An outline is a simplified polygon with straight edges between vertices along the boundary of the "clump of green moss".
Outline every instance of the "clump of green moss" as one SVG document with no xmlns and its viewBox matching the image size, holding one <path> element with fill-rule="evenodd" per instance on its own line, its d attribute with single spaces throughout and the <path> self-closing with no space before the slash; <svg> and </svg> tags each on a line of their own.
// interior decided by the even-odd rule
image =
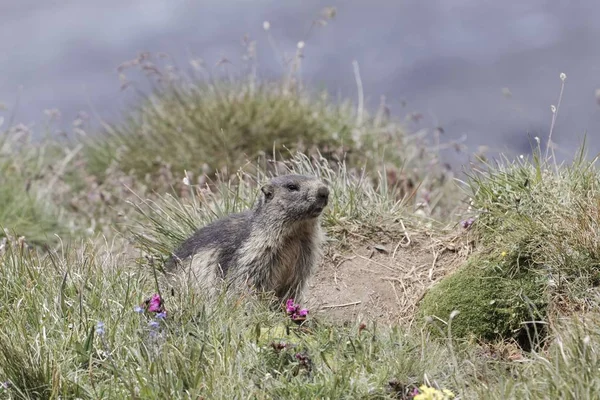
<svg viewBox="0 0 600 400">
<path fill-rule="evenodd" d="M 419 312 L 421 317 L 434 316 L 447 321 L 454 310 L 460 312 L 451 320 L 451 335 L 456 338 L 475 337 L 479 339 L 490 340 L 512 338 L 526 345 L 535 332 L 532 321 L 541 321 L 545 318 L 546 303 L 543 280 L 535 273 L 522 268 L 517 274 L 510 276 L 503 270 L 501 263 L 486 261 L 476 256 L 465 265 L 430 289 L 421 302 Z M 536 331 L 540 335 L 540 324 L 535 324 Z"/>
</svg>

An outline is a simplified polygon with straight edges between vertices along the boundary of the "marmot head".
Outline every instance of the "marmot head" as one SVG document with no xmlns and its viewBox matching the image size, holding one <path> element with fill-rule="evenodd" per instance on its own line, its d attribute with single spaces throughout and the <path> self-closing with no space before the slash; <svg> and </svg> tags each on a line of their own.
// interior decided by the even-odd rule
<svg viewBox="0 0 600 400">
<path fill-rule="evenodd" d="M 315 177 L 299 175 L 282 175 L 274 178 L 268 183 L 261 187 L 262 194 L 261 207 L 278 218 L 283 218 L 290 221 L 296 221 L 317 218 L 322 212 L 328 202 L 329 190 L 325 184 Z"/>
</svg>

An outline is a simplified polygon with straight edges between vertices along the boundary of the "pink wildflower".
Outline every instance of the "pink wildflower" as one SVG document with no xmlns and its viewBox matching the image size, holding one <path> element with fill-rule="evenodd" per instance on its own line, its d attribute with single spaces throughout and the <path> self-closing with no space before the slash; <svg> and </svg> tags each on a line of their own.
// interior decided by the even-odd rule
<svg viewBox="0 0 600 400">
<path fill-rule="evenodd" d="M 301 309 L 299 305 L 294 303 L 294 299 L 288 299 L 286 303 L 286 311 L 287 313 L 293 321 L 298 322 L 305 320 L 309 312 L 309 310 L 305 308 Z"/>
<path fill-rule="evenodd" d="M 164 308 L 164 302 L 162 298 L 161 298 L 159 294 L 154 294 L 151 298 L 145 301 L 145 302 L 147 306 L 147 310 L 148 312 L 152 312 L 161 313 L 165 311 Z"/>
</svg>

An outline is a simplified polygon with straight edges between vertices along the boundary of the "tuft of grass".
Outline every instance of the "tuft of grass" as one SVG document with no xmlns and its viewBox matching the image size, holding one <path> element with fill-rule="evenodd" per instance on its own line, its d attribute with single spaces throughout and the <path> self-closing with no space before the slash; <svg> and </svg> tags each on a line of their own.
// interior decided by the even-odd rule
<svg viewBox="0 0 600 400">
<path fill-rule="evenodd" d="M 477 398 L 496 399 L 520 399 L 524 398 L 535 399 L 595 399 L 600 391 L 600 380 L 595 372 L 600 366 L 598 347 L 600 343 L 600 335 L 598 314 L 594 313 L 583 316 L 576 316 L 560 321 L 552 332 L 553 339 L 547 349 L 532 353 L 528 359 L 520 359 L 521 363 L 508 365 L 508 369 L 513 376 L 500 376 L 496 383 L 490 388 L 481 387 L 476 390 Z"/>
<path fill-rule="evenodd" d="M 600 218 L 600 174 L 596 168 L 597 157 L 590 160 L 585 156 L 585 145 L 570 164 L 552 165 L 548 159 L 541 159 L 539 146 L 531 159 L 524 157 L 512 162 L 505 161 L 485 170 L 474 171 L 469 180 L 473 207 L 479 213 L 474 226 L 478 234 L 481 250 L 492 258 L 503 257 L 510 270 L 533 269 L 545 277 L 552 297 L 551 308 L 554 314 L 588 310 L 597 306 L 594 294 L 600 282 L 599 268 L 600 264 L 598 225 Z"/>
<path fill-rule="evenodd" d="M 411 197 L 422 204 L 427 213 L 433 208 L 447 207 L 455 197 L 438 195 L 438 189 L 444 186 L 446 194 L 452 192 L 452 173 L 441 165 L 439 157 L 440 144 L 429 146 L 426 129 L 410 135 L 404 125 L 390 119 L 384 102 L 373 116 L 361 107 L 354 107 L 351 101 L 336 101 L 324 93 L 314 93 L 286 74 L 279 80 L 262 82 L 252 73 L 238 78 L 224 79 L 190 76 L 168 66 L 164 68 L 148 54 L 143 54 L 133 63 L 143 71 L 153 71 L 149 79 L 153 88 L 149 93 L 139 90 L 139 101 L 125 113 L 124 123 L 103 125 L 103 131 L 89 136 L 83 135 L 84 157 L 88 172 L 103 181 L 115 170 L 133 176 L 155 190 L 170 189 L 163 184 L 163 176 L 182 176 L 185 172 L 192 182 L 202 185 L 219 177 L 224 180 L 235 177 L 239 170 L 256 175 L 255 166 L 273 170 L 272 160 L 288 160 L 298 153 L 324 158 L 334 165 L 343 164 L 349 168 L 369 171 L 374 178 L 384 164 L 387 169 L 382 177 L 392 186 L 403 189 L 398 197 Z"/>
<path fill-rule="evenodd" d="M 125 122 L 117 125 L 106 125 L 105 132 L 89 141 L 86 151 L 90 173 L 102 176 L 113 161 L 122 170 L 142 179 L 147 175 L 155 176 L 160 165 L 167 165 L 174 171 L 189 170 L 195 174 L 206 172 L 213 178 L 215 172 L 234 171 L 245 165 L 248 161 L 286 153 L 286 149 L 306 151 L 318 148 L 332 158 L 342 159 L 345 151 L 360 151 L 354 137 L 358 130 L 376 130 L 377 126 L 372 123 L 358 126 L 352 107 L 348 103 L 336 105 L 325 95 L 312 95 L 300 89 L 289 91 L 286 85 L 277 82 L 255 85 L 243 79 L 238 82 L 207 82 L 191 80 L 184 83 L 173 81 L 158 86 L 127 114 Z"/>
<path fill-rule="evenodd" d="M 389 187 L 384 179 L 377 185 L 364 174 L 357 174 L 348 169 L 343 163 L 334 168 L 324 157 L 311 157 L 297 152 L 292 158 L 279 164 L 279 172 L 317 176 L 330 187 L 330 200 L 322 217 L 322 223 L 330 239 L 336 242 L 336 246 L 342 247 L 350 241 L 370 240 L 381 235 L 392 236 L 406 234 L 407 228 L 422 230 L 434 224 L 442 226 L 433 220 L 414 213 L 407 198 L 398 199 L 398 189 Z M 176 197 L 168 193 L 155 199 L 140 199 L 130 202 L 138 215 L 127 228 L 137 245 L 146 252 L 160 259 L 166 256 L 182 241 L 197 229 L 223 216 L 250 208 L 256 201 L 260 186 L 270 178 L 270 174 L 257 167 L 255 175 L 239 172 L 235 180 L 217 180 L 210 186 L 189 185 L 185 196 Z"/>
<path fill-rule="evenodd" d="M 53 147 L 46 144 L 35 144 L 31 142 L 30 133 L 27 127 L 22 125 L 18 125 L 8 129 L 0 134 L 0 238 L 8 235 L 25 236 L 29 242 L 39 245 L 46 243 L 56 243 L 57 239 L 56 235 L 67 235 L 72 231 L 62 209 L 48 199 L 61 175 L 64 171 L 63 166 L 70 160 L 57 158 Z M 53 164 L 54 170 L 48 168 Z"/>
</svg>

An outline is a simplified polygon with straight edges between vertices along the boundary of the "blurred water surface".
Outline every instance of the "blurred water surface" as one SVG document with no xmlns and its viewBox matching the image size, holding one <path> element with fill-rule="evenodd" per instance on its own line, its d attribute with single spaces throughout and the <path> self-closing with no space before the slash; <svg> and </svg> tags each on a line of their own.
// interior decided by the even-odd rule
<svg viewBox="0 0 600 400">
<path fill-rule="evenodd" d="M 262 23 L 268 21 L 279 48 L 292 53 L 298 41 L 306 41 L 302 78 L 310 85 L 327 87 L 332 93 L 357 98 L 352 61 L 358 61 L 368 106 L 375 107 L 385 94 L 392 113 L 401 116 L 414 111 L 423 114 L 422 126 L 442 126 L 448 140 L 466 136 L 471 150 L 478 144 L 519 152 L 529 149 L 528 133 L 546 138 L 551 120 L 550 104 L 556 104 L 560 86 L 559 73 L 567 73 L 566 87 L 554 134 L 555 141 L 568 152 L 576 147 L 584 133 L 588 133 L 591 151 L 600 151 L 600 108 L 595 93 L 600 84 L 600 2 L 592 0 L 532 0 L 517 2 L 477 0 L 369 0 L 229 0 L 217 1 L 101 0 L 21 0 L 0 2 L 0 100 L 16 113 L 15 121 L 42 125 L 45 119 L 44 110 L 57 108 L 62 112 L 61 123 L 67 127 L 80 110 L 90 113 L 91 105 L 105 120 L 116 121 L 127 104 L 128 96 L 121 92 L 116 66 L 144 51 L 168 53 L 183 67 L 191 57 L 201 57 L 212 67 L 223 55 L 239 66 L 244 49 L 240 39 L 246 34 L 258 41 L 259 73 L 267 75 L 279 72 L 278 56 L 269 45 Z M 306 33 L 312 22 L 326 6 L 336 6 L 337 14 L 332 23 Z"/>
</svg>

